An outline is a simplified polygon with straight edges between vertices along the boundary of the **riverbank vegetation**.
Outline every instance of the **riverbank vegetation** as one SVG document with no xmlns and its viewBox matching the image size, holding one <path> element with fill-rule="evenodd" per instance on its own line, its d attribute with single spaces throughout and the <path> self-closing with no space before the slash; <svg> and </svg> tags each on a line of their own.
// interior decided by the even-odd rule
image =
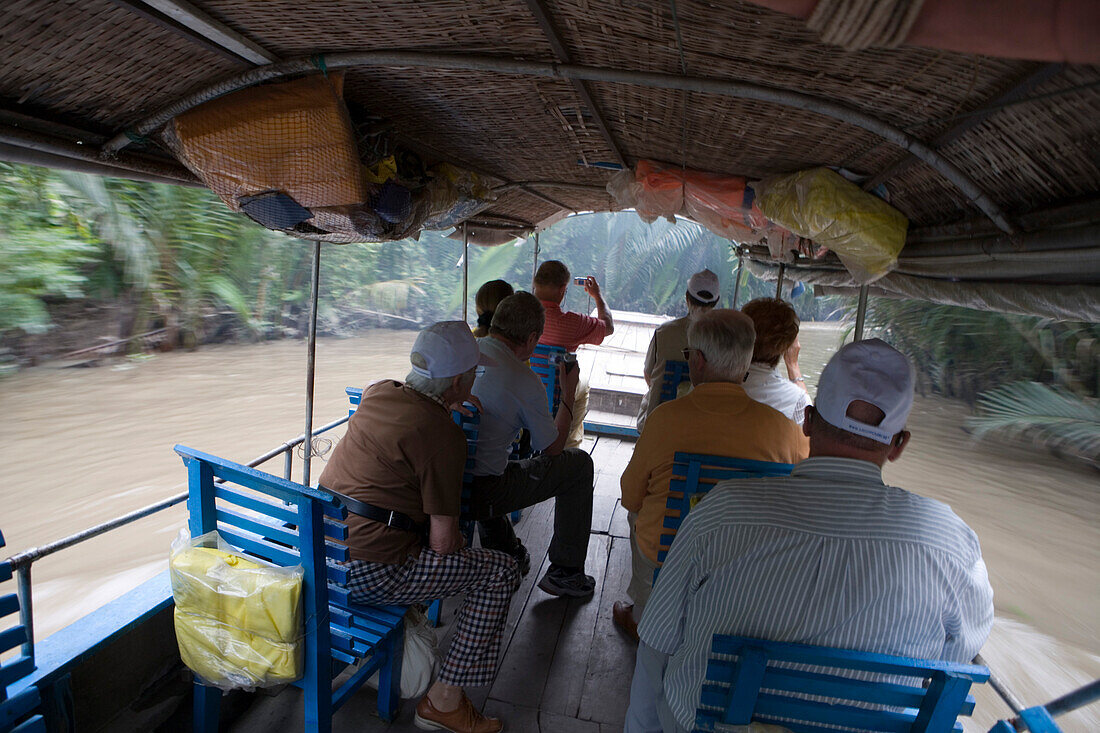
<svg viewBox="0 0 1100 733">
<path fill-rule="evenodd" d="M 263 228 L 230 211 L 207 190 L 102 178 L 84 174 L 0 163 L 0 344 L 0 367 L 89 354 L 197 346 L 208 342 L 302 336 L 305 328 L 312 246 Z M 873 299 L 867 319 L 872 329 L 913 357 L 923 389 L 977 405 L 974 432 L 1013 432 L 1094 457 L 1100 452 L 1100 326 L 975 311 L 917 302 Z M 733 302 L 736 259 L 728 242 L 689 221 L 643 223 L 633 213 L 597 213 L 568 218 L 539 235 L 540 258 L 565 260 L 575 274 L 596 276 L 612 309 L 682 315 L 684 284 L 689 275 L 707 266 L 721 276 L 723 303 Z M 405 326 L 462 316 L 462 242 L 439 232 L 423 232 L 418 241 L 323 246 L 319 324 L 322 334 L 347 334 L 367 325 Z M 468 318 L 473 319 L 472 295 L 480 283 L 498 277 L 527 288 L 534 265 L 533 240 L 489 248 L 470 246 Z M 844 298 L 813 298 L 812 288 L 795 288 L 793 301 L 803 320 L 834 318 L 855 306 Z M 774 285 L 743 273 L 738 301 L 774 294 Z M 578 287 L 566 303 L 575 310 L 591 307 Z"/>
</svg>

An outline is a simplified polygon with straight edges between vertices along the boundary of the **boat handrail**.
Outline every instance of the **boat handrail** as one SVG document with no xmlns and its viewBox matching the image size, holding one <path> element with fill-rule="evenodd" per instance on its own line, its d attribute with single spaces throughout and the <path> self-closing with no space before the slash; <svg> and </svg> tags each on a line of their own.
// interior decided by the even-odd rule
<svg viewBox="0 0 1100 733">
<path fill-rule="evenodd" d="M 20 622 L 26 628 L 27 639 L 21 648 L 21 653 L 33 661 L 34 655 L 33 601 L 31 579 L 31 568 L 33 563 L 38 560 L 181 503 L 188 499 L 185 491 L 157 502 L 44 545 L 30 548 L 6 558 L 3 562 L 9 563 L 17 578 L 17 591 L 20 601 Z M 291 480 L 293 465 L 293 449 L 305 442 L 304 433 L 251 460 L 245 465 L 254 468 L 280 455 L 285 455 L 284 478 Z M 314 437 L 346 423 L 351 415 L 345 415 L 310 432 Z"/>
</svg>

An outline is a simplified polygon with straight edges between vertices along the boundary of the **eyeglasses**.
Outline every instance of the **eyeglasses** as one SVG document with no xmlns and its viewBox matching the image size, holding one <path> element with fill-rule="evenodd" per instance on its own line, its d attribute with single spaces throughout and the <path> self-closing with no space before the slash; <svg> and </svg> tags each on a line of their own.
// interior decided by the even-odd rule
<svg viewBox="0 0 1100 733">
<path fill-rule="evenodd" d="M 699 352 L 705 360 L 705 355 L 702 350 L 697 348 L 688 347 L 682 349 L 682 354 L 685 361 L 688 361 L 690 358 L 690 353 L 694 351 Z"/>
</svg>

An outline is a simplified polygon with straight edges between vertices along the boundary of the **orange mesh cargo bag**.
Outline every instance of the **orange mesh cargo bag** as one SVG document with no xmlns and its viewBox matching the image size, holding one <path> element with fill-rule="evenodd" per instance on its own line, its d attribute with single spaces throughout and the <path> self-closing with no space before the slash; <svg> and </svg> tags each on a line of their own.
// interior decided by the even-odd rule
<svg viewBox="0 0 1100 733">
<path fill-rule="evenodd" d="M 338 206 L 362 202 L 367 198 L 351 123 L 342 100 L 343 74 L 335 73 L 326 76 L 319 74 L 287 82 L 244 89 L 210 101 L 176 117 L 166 131 L 166 138 L 178 157 L 190 169 L 233 210 L 240 210 L 239 198 L 271 191 L 285 192 L 306 208 Z"/>
</svg>

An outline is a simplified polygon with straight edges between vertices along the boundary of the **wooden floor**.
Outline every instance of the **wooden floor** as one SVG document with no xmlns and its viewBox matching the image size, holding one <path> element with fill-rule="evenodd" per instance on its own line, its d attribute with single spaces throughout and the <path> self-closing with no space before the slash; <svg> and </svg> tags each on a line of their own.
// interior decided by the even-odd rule
<svg viewBox="0 0 1100 733">
<path fill-rule="evenodd" d="M 636 647 L 611 624 L 611 606 L 615 600 L 624 599 L 630 573 L 630 555 L 626 514 L 619 504 L 619 478 L 633 451 L 633 442 L 604 437 L 589 437 L 583 447 L 593 455 L 596 472 L 592 528 L 586 570 L 596 578 L 596 593 L 586 600 L 551 597 L 534 586 L 548 565 L 547 552 L 553 525 L 553 501 L 549 501 L 528 509 L 515 529 L 532 555 L 532 570 L 514 596 L 505 631 L 502 659 L 493 686 L 468 690 L 472 699 L 486 713 L 503 719 L 506 731 L 521 733 L 619 733 L 623 726 Z M 418 729 L 411 723 L 416 700 L 403 700 L 399 720 L 387 725 L 376 716 L 376 694 L 366 686 L 333 717 L 336 733 L 410 732 Z M 290 687 L 274 696 L 262 696 L 230 730 L 237 732 L 301 730 L 302 711 L 301 692 Z M 458 598 L 446 603 L 443 623 L 437 632 L 442 650 L 447 648 Z"/>
</svg>

